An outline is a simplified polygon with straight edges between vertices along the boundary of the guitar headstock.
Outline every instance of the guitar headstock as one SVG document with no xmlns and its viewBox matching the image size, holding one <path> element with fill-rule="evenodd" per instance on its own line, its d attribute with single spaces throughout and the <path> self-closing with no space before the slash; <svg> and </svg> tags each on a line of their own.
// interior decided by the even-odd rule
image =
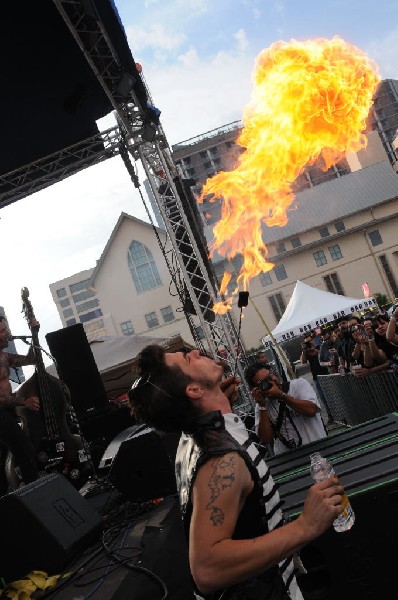
<svg viewBox="0 0 398 600">
<path fill-rule="evenodd" d="M 30 328 L 32 328 L 32 324 L 36 321 L 32 305 L 29 299 L 29 291 L 27 287 L 21 288 L 22 310 Z"/>
</svg>

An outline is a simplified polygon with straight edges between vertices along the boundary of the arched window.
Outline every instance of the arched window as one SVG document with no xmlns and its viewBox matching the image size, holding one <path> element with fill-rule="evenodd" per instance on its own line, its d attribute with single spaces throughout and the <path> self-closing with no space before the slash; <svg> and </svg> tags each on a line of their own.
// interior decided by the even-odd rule
<svg viewBox="0 0 398 600">
<path fill-rule="evenodd" d="M 128 266 L 132 276 L 136 289 L 137 293 L 141 293 L 159 286 L 162 284 L 155 262 L 149 249 L 138 241 L 133 241 L 130 246 L 128 252 Z"/>
</svg>

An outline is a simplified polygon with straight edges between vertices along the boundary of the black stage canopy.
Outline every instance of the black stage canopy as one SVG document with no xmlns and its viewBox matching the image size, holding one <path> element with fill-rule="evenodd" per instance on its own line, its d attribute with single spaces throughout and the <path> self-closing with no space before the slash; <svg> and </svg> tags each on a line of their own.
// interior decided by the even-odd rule
<svg viewBox="0 0 398 600">
<path fill-rule="evenodd" d="M 98 134 L 96 121 L 113 110 L 112 104 L 64 20 L 53 0 L 41 0 L 37 2 L 8 2 L 4 4 L 2 21 L 3 25 L 0 43 L 2 62 L 2 91 L 0 103 L 2 151 L 0 161 L 0 177 L 13 171 L 24 167 Z M 105 35 L 109 38 L 118 58 L 117 62 L 121 81 L 126 73 L 133 77 L 135 94 L 144 110 L 146 105 L 146 90 L 139 75 L 128 45 L 125 33 L 116 9 L 111 0 L 83 0 L 64 4 L 64 10 L 73 11 L 76 4 L 85 11 L 88 23 L 100 23 Z M 99 42 L 95 29 L 87 26 L 86 45 L 95 49 Z M 8 199 L 7 203 L 0 199 L 0 208 L 16 200 Z M 104 146 L 99 137 L 98 144 Z M 72 156 L 68 159 L 73 162 Z"/>
</svg>

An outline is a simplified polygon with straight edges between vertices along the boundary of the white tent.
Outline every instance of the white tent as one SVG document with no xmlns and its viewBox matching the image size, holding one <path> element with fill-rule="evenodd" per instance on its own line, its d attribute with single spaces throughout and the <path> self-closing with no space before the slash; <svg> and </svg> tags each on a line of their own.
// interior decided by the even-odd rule
<svg viewBox="0 0 398 600">
<path fill-rule="evenodd" d="M 278 324 L 272 332 L 272 335 L 278 343 L 283 342 L 304 334 L 310 330 L 345 316 L 349 316 L 357 312 L 377 307 L 377 301 L 373 298 L 365 298 L 357 299 L 339 295 L 321 290 L 310 286 L 298 280 L 296 286 L 284 313 Z M 272 344 L 271 336 L 266 336 L 262 341 L 266 347 Z"/>
</svg>

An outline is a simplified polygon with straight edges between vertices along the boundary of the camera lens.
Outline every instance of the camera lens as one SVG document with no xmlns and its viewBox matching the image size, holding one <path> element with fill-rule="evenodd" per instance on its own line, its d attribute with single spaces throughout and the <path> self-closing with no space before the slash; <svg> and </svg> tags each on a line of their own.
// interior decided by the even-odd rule
<svg viewBox="0 0 398 600">
<path fill-rule="evenodd" d="M 258 383 L 258 387 L 262 392 L 266 392 L 271 389 L 272 385 L 273 385 L 270 381 L 265 379 Z"/>
</svg>

